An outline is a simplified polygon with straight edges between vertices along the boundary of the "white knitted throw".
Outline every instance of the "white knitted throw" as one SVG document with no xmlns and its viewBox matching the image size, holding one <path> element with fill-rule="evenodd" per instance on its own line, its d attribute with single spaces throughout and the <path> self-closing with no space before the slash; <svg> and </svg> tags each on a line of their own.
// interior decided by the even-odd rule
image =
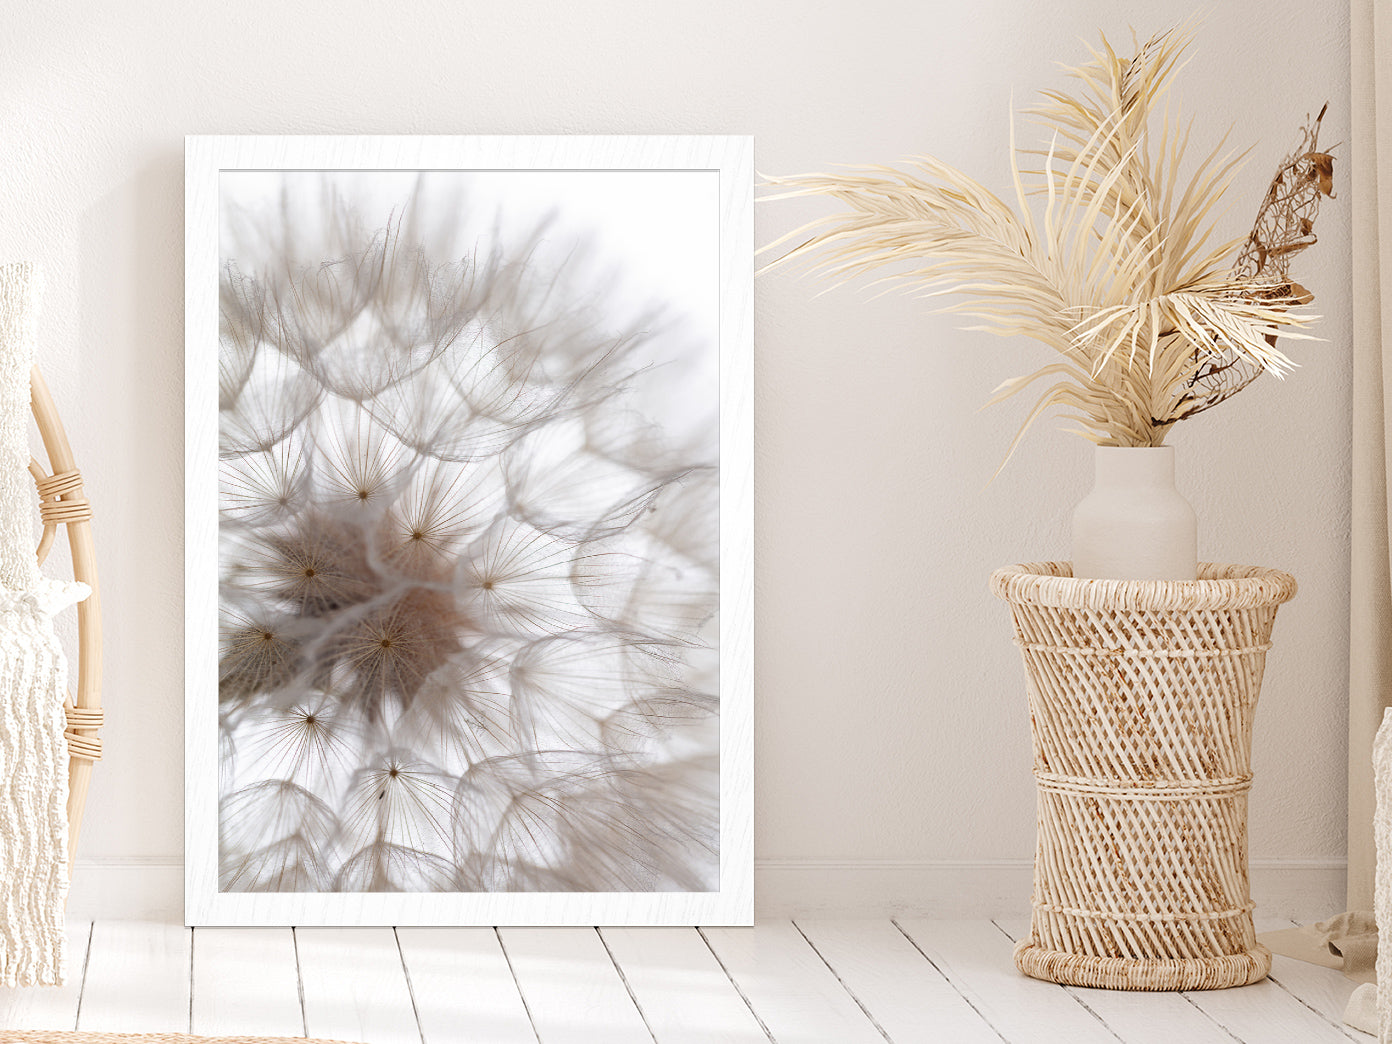
<svg viewBox="0 0 1392 1044">
<path fill-rule="evenodd" d="M 30 407 L 30 372 L 35 356 L 35 309 L 38 281 L 32 264 L 0 265 L 0 986 L 59 985 L 64 979 L 64 909 L 68 887 L 67 756 L 63 702 L 66 690 L 66 659 L 54 631 L 52 615 L 90 593 L 86 585 L 44 579 L 37 570 L 33 529 L 38 497 L 27 472 Z"/>
<path fill-rule="evenodd" d="M 1376 963 L 1378 1026 L 1379 1044 L 1392 1044 L 1392 946 L 1381 945 L 1381 940 L 1392 937 L 1392 708 L 1385 710 L 1382 724 L 1375 738 L 1373 756 L 1375 779 L 1375 832 L 1376 856 L 1374 910 L 1380 942 Z"/>
</svg>

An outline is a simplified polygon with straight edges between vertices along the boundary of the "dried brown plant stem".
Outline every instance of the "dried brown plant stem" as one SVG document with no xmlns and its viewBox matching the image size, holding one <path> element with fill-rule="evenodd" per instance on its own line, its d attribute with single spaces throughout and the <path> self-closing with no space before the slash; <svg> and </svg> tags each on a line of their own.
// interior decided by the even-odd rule
<svg viewBox="0 0 1392 1044">
<path fill-rule="evenodd" d="M 1278 168 L 1268 188 L 1252 228 L 1233 265 L 1232 276 L 1271 285 L 1269 295 L 1306 304 L 1313 302 L 1313 293 L 1289 277 L 1292 258 L 1318 241 L 1313 229 L 1322 197 L 1333 197 L 1333 155 L 1318 148 L 1319 131 L 1328 107 L 1327 102 L 1313 121 L 1302 130 L 1302 141 Z M 1227 400 L 1252 383 L 1263 371 L 1237 352 L 1225 352 L 1196 359 L 1199 365 L 1182 409 L 1185 419 Z"/>
</svg>

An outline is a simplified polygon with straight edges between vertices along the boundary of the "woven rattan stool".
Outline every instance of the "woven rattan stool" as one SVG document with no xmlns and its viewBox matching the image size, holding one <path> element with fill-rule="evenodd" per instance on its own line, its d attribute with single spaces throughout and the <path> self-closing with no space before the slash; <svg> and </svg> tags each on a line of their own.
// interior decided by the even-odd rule
<svg viewBox="0 0 1392 1044">
<path fill-rule="evenodd" d="M 1272 955 L 1255 940 L 1248 877 L 1247 796 L 1251 779 L 1251 730 L 1275 613 L 1297 591 L 1293 578 L 1281 571 L 1204 563 L 1196 581 L 1074 580 L 1068 562 L 1022 564 L 992 574 L 991 592 L 1009 602 L 1026 669 L 1038 804 L 1038 831 L 1031 931 L 1015 950 L 1016 965 L 1028 976 L 1071 985 L 1132 990 L 1220 989 L 1257 982 L 1268 973 Z"/>
</svg>

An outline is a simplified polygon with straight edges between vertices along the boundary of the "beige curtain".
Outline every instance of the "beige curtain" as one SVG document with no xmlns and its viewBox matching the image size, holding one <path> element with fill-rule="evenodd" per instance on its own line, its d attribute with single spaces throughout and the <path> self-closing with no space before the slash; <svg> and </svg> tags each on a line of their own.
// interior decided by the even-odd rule
<svg viewBox="0 0 1392 1044">
<path fill-rule="evenodd" d="M 1374 870 L 1372 743 L 1385 707 L 1392 706 L 1392 571 L 1389 567 L 1389 503 L 1392 432 L 1392 6 L 1384 0 L 1351 0 L 1352 149 L 1351 163 L 1353 338 L 1352 523 L 1349 757 L 1348 910 L 1373 909 Z"/>
</svg>

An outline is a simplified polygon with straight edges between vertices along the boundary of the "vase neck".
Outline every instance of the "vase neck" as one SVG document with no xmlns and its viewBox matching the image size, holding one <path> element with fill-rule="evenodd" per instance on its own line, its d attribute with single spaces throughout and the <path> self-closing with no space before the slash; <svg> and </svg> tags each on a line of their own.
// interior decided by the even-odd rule
<svg viewBox="0 0 1392 1044">
<path fill-rule="evenodd" d="M 1150 447 L 1111 447 L 1097 446 L 1095 452 L 1095 481 L 1098 486 L 1173 486 L 1175 474 L 1174 448 L 1170 446 Z"/>
</svg>

